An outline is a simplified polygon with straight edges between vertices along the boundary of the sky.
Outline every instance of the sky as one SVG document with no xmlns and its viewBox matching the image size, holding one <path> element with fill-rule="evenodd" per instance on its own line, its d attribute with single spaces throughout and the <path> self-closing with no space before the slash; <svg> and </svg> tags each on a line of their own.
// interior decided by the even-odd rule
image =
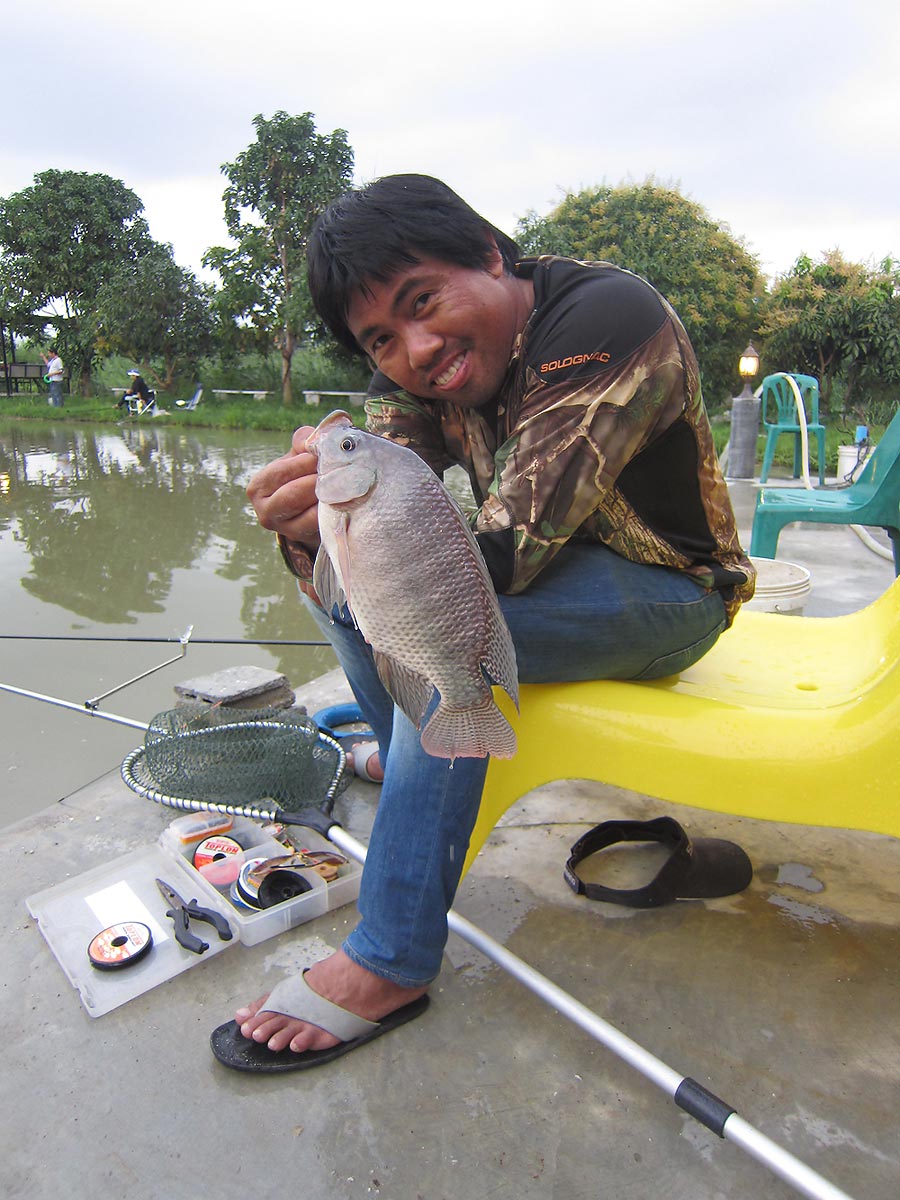
<svg viewBox="0 0 900 1200">
<path fill-rule="evenodd" d="M 545 216 L 570 190 L 654 181 L 677 188 L 745 244 L 769 279 L 788 270 L 801 253 L 816 258 L 835 247 L 856 262 L 900 256 L 900 6 L 893 0 L 639 0 L 518 0 L 459 0 L 439 5 L 410 0 L 314 0 L 154 0 L 136 6 L 108 0 L 43 0 L 39 6 L 17 5 L 3 15 L 5 117 L 0 146 L 0 197 L 32 185 L 35 174 L 50 168 L 110 174 L 140 196 L 153 238 L 172 244 L 178 264 L 200 272 L 205 249 L 228 242 L 223 220 L 223 167 L 254 141 L 253 116 L 312 112 L 320 135 L 344 128 L 355 154 L 355 183 L 397 172 L 421 172 L 442 178 L 490 221 L 510 234 L 529 210 Z"/>
</svg>

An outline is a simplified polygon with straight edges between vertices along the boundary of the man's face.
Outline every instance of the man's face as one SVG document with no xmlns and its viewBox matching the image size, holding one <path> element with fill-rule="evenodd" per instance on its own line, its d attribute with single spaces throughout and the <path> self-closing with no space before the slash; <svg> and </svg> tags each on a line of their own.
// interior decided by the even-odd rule
<svg viewBox="0 0 900 1200">
<path fill-rule="evenodd" d="M 515 339 L 524 322 L 515 281 L 504 273 L 501 256 L 495 249 L 485 270 L 466 268 L 428 257 L 403 268 L 385 284 L 373 283 L 368 294 L 357 292 L 348 310 L 348 326 L 364 351 L 383 373 L 411 394 L 427 399 L 445 399 L 466 407 L 479 407 L 497 395 L 508 365 Z"/>
</svg>

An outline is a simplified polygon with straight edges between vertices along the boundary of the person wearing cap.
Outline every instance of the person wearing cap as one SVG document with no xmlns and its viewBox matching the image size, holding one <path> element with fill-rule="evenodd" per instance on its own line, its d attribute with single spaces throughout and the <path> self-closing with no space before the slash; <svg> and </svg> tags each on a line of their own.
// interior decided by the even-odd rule
<svg viewBox="0 0 900 1200">
<path fill-rule="evenodd" d="M 128 409 L 135 396 L 139 398 L 139 411 L 143 410 L 149 402 L 150 398 L 149 388 L 138 370 L 133 368 L 128 371 L 129 385 L 116 407 Z"/>
</svg>

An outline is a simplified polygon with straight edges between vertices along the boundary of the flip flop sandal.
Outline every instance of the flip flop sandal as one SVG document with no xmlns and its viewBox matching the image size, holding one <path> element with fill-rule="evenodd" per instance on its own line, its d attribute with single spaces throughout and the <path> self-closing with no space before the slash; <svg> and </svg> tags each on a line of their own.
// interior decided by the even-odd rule
<svg viewBox="0 0 900 1200">
<path fill-rule="evenodd" d="M 427 994 L 396 1010 L 377 1022 L 366 1020 L 340 1007 L 313 991 L 305 981 L 305 972 L 280 982 L 271 992 L 267 1000 L 265 1010 L 307 1021 L 342 1039 L 338 1045 L 330 1048 L 297 1053 L 287 1048 L 281 1051 L 272 1051 L 265 1045 L 244 1037 L 236 1021 L 226 1023 L 213 1030 L 210 1041 L 214 1056 L 226 1067 L 250 1073 L 279 1073 L 310 1068 L 328 1063 L 405 1023 L 417 1017 L 427 1009 L 429 1002 Z"/>
<path fill-rule="evenodd" d="M 338 740 L 347 755 L 352 757 L 352 768 L 355 775 L 368 782 L 383 783 L 383 769 L 380 777 L 371 772 L 368 765 L 379 749 L 372 730 L 365 722 L 360 707 L 353 702 L 329 706 L 315 713 L 313 719 L 322 731 Z M 355 725 L 355 729 L 346 728 Z"/>
<path fill-rule="evenodd" d="M 369 782 L 382 783 L 384 776 L 383 770 L 380 771 L 380 775 L 373 774 L 369 765 L 374 758 L 378 762 L 379 747 L 376 741 L 367 740 L 354 743 L 344 748 L 348 754 L 352 756 L 352 770 L 357 777 Z"/>
</svg>

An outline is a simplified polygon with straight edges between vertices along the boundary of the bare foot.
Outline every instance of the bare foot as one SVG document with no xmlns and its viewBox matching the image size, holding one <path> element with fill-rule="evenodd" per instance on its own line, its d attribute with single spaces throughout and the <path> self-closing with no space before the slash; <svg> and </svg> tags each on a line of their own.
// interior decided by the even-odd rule
<svg viewBox="0 0 900 1200">
<path fill-rule="evenodd" d="M 368 1020 L 377 1021 L 424 994 L 428 987 L 413 989 L 402 987 L 361 967 L 340 950 L 306 971 L 306 980 L 312 989 L 329 1000 Z M 315 1025 L 265 1010 L 266 995 L 250 1005 L 235 1011 L 235 1019 L 244 1037 L 267 1045 L 273 1052 L 289 1048 L 297 1053 L 312 1049 L 325 1049 L 337 1045 L 340 1039 Z"/>
</svg>

